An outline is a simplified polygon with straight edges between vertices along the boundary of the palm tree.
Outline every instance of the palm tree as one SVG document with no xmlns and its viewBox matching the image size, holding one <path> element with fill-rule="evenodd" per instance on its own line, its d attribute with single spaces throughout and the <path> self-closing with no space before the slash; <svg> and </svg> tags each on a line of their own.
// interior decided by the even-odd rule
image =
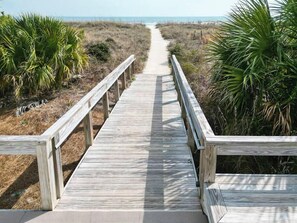
<svg viewBox="0 0 297 223">
<path fill-rule="evenodd" d="M 60 21 L 47 17 L 43 17 L 31 14 L 24 15 L 19 18 L 14 18 L 7 16 L 1 17 L 0 24 L 0 90 L 7 91 L 12 88 L 17 98 L 23 94 L 35 94 L 41 91 L 61 86 L 62 82 L 70 77 L 72 73 L 79 72 L 87 63 L 87 57 L 82 44 L 83 36 L 83 32 L 70 27 Z"/>
<path fill-rule="evenodd" d="M 215 58 L 214 72 L 212 79 L 213 83 L 212 98 L 219 103 L 219 108 L 226 120 L 225 125 L 225 131 L 227 128 L 227 133 L 240 134 L 270 134 L 266 131 L 269 129 L 275 134 L 282 134 L 289 135 L 292 130 L 292 124 L 297 122 L 296 108 L 297 102 L 297 68 L 296 51 L 297 43 L 296 39 L 297 35 L 297 0 L 286 0 L 279 3 L 277 16 L 273 17 L 269 6 L 266 0 L 250 0 L 248 1 L 242 1 L 234 8 L 227 21 L 221 27 L 218 35 L 210 47 L 211 59 Z"/>
</svg>

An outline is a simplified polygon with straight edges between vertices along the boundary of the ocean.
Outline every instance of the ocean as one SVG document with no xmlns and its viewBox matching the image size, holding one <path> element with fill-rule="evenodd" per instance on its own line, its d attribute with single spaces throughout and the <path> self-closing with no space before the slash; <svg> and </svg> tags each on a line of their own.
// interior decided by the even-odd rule
<svg viewBox="0 0 297 223">
<path fill-rule="evenodd" d="M 171 22 L 178 23 L 186 23 L 215 22 L 225 21 L 226 17 L 219 16 L 216 16 L 212 17 L 55 17 L 57 18 L 64 21 L 69 22 L 84 22 L 105 21 L 117 22 L 134 23 L 142 23 L 146 24 L 159 23 L 167 23 Z"/>
</svg>

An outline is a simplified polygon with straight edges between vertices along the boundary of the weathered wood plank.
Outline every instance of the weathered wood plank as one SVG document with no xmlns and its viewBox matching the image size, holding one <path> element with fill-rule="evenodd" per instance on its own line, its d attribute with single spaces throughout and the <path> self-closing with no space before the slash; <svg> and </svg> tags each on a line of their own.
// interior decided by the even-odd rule
<svg viewBox="0 0 297 223">
<path fill-rule="evenodd" d="M 221 184 L 230 184 L 230 183 L 242 185 L 251 185 L 249 184 L 258 185 L 267 185 L 288 184 L 297 184 L 297 176 L 295 175 L 274 175 L 266 174 L 268 175 L 254 174 L 217 174 L 216 177 L 216 183 Z"/>
<path fill-rule="evenodd" d="M 170 177 L 166 177 L 162 178 L 162 184 L 161 181 L 157 181 L 154 179 L 141 177 L 125 178 L 86 178 L 74 175 L 71 179 L 71 184 L 68 184 L 67 188 L 71 185 L 87 184 L 106 185 L 113 185 L 111 184 L 118 185 L 116 184 L 125 185 L 132 185 L 130 184 L 137 185 L 145 185 L 148 187 L 159 187 L 160 185 L 176 187 L 178 188 L 182 185 L 189 185 L 187 184 L 195 185 L 195 179 L 193 178 L 184 178 L 174 179 Z"/>
<path fill-rule="evenodd" d="M 228 191 L 232 191 L 232 193 L 242 193 L 246 192 L 261 193 L 284 193 L 289 192 L 289 193 L 293 192 L 297 192 L 297 185 L 293 184 L 288 184 L 287 182 L 283 181 L 284 182 L 279 182 L 267 184 L 257 184 L 257 182 L 254 184 L 237 184 L 233 183 L 227 184 L 220 184 L 220 189 L 223 191 L 227 190 Z"/>
<path fill-rule="evenodd" d="M 288 213 L 296 214 L 297 212 L 297 206 L 279 207 L 280 206 L 262 207 L 234 207 L 229 206 L 228 209 L 228 210 L 231 214 L 232 212 L 244 214 L 251 213 L 270 213 L 274 214 L 281 213 Z"/>
<path fill-rule="evenodd" d="M 254 213 L 250 211 L 245 212 L 247 213 L 241 213 L 231 212 L 224 216 L 220 223 L 239 223 L 237 222 L 244 223 L 256 222 L 267 223 L 278 223 L 282 222 L 286 223 L 297 222 L 297 214 L 295 213 L 289 213 L 285 211 L 281 212 L 271 213 L 267 213 L 264 211 L 261 213 Z"/>
<path fill-rule="evenodd" d="M 136 159 L 145 159 L 143 158 L 150 159 L 173 159 L 190 159 L 190 156 L 186 150 L 183 154 L 170 154 L 162 153 L 156 154 L 152 153 L 140 154 L 132 154 L 122 153 L 118 153 L 116 157 L 115 158 L 115 154 L 110 154 L 112 153 L 107 154 L 97 153 L 91 153 L 91 150 L 86 157 L 86 159 L 89 158 L 102 159 L 100 158 L 109 159 L 118 158 L 127 159 L 131 158 Z"/>
<path fill-rule="evenodd" d="M 62 200 L 59 204 L 66 202 L 72 201 L 74 203 L 79 202 L 88 204 L 92 204 L 97 205 L 95 204 L 101 203 L 102 206 L 112 204 L 110 205 L 129 204 L 139 204 L 139 205 L 143 204 L 160 205 L 160 206 L 167 205 L 176 206 L 186 204 L 197 204 L 197 202 L 199 202 L 198 198 L 194 197 L 189 198 L 187 197 L 174 198 L 170 197 L 169 198 L 159 197 L 91 197 L 93 196 L 89 197 L 81 196 L 83 197 L 75 196 L 68 196 L 64 195 Z"/>
<path fill-rule="evenodd" d="M 126 76 L 126 72 L 124 72 L 121 77 L 122 85 L 122 90 L 123 92 L 126 88 L 127 86 Z"/>
<path fill-rule="evenodd" d="M 53 210 L 56 204 L 57 200 L 56 188 L 55 181 L 53 156 L 52 151 L 51 141 L 47 141 L 43 145 L 39 145 L 36 150 L 37 159 L 38 165 L 39 180 L 40 184 L 41 197 L 41 201 L 42 209 L 45 210 Z"/>
<path fill-rule="evenodd" d="M 208 136 L 206 141 L 210 144 L 223 148 L 226 146 L 230 146 L 234 147 L 237 146 L 238 148 L 243 147 L 261 147 L 263 146 L 267 148 L 267 147 L 276 148 L 287 148 L 285 147 L 293 148 L 297 148 L 296 143 L 297 145 L 297 137 L 293 136 L 240 136 Z"/>
<path fill-rule="evenodd" d="M 172 171 L 168 170 L 169 171 L 163 170 L 162 171 L 156 170 L 148 170 L 144 172 L 138 171 L 133 172 L 129 172 L 125 170 L 121 172 L 117 170 L 115 171 L 110 171 L 112 170 L 107 171 L 103 171 L 95 170 L 89 171 L 85 169 L 78 169 L 75 174 L 79 177 L 90 178 L 94 177 L 109 178 L 125 178 L 142 177 L 146 178 L 148 177 L 152 179 L 161 179 L 164 177 L 169 177 L 173 179 L 178 178 L 192 178 L 194 177 L 193 170 L 189 171 L 177 170 Z"/>
<path fill-rule="evenodd" d="M 78 190 L 76 191 L 83 190 L 98 190 L 105 191 L 105 196 L 106 194 L 107 196 L 110 191 L 133 190 L 137 190 L 141 191 L 150 190 L 158 190 L 175 191 L 176 195 L 178 195 L 178 191 L 182 190 L 183 191 L 192 190 L 197 192 L 195 193 L 198 193 L 197 188 L 194 184 L 193 181 L 172 182 L 168 183 L 164 182 L 150 182 L 150 184 L 147 184 L 146 182 L 134 184 L 135 183 L 129 183 L 125 182 L 119 183 L 112 183 L 108 184 L 103 182 L 101 183 L 97 181 L 87 182 L 87 180 L 79 179 L 81 180 L 76 180 L 76 183 L 70 184 L 67 189 L 68 190 L 73 190 L 71 191 Z"/>
<path fill-rule="evenodd" d="M 49 139 L 49 136 L 8 136 L 3 135 L 1 136 L 0 137 L 0 155 L 18 155 L 22 154 L 27 155 L 36 155 L 36 147 L 42 145 L 45 141 Z"/>
<path fill-rule="evenodd" d="M 93 145 L 93 149 L 88 152 L 95 151 L 99 151 L 99 150 L 103 152 L 106 151 L 114 152 L 115 149 L 118 153 L 121 150 L 126 153 L 133 152 L 138 152 L 140 153 L 152 151 L 153 152 L 158 152 L 177 151 L 184 152 L 187 147 L 188 146 L 184 143 L 168 144 L 162 143 L 164 144 L 153 144 L 152 146 L 150 142 L 145 143 L 143 142 L 132 144 L 127 143 L 125 144 L 109 144 L 107 145 L 103 143 L 99 142 L 98 142 Z"/>
<path fill-rule="evenodd" d="M 115 143 L 117 144 L 122 142 L 124 144 L 138 143 L 145 142 L 151 142 L 151 144 L 159 144 L 163 142 L 166 144 L 173 144 L 177 143 L 179 144 L 186 143 L 187 141 L 187 137 L 181 137 L 161 136 L 136 136 L 131 138 L 127 138 L 124 142 L 122 138 L 116 138 L 111 136 L 109 137 L 100 137 L 100 131 L 99 133 L 95 139 L 95 142 L 93 143 L 111 143 L 109 144 Z"/>
<path fill-rule="evenodd" d="M 208 218 L 210 223 L 215 223 L 219 222 L 222 217 L 227 213 L 227 209 L 225 205 L 224 199 L 221 192 L 219 185 L 216 183 L 211 183 L 213 184 L 206 183 L 205 187 L 204 188 L 205 192 L 204 193 L 204 200 L 207 211 Z"/>
<path fill-rule="evenodd" d="M 62 195 L 64 191 L 64 179 L 63 175 L 62 162 L 61 147 L 56 148 L 55 143 L 56 138 L 53 138 L 51 141 L 51 146 L 53 157 L 54 171 L 55 177 L 55 181 L 57 198 L 61 198 Z"/>
<path fill-rule="evenodd" d="M 120 92 L 119 83 L 117 79 L 114 84 L 114 94 L 116 102 L 118 102 L 120 98 Z"/>
<path fill-rule="evenodd" d="M 284 191 L 281 193 L 258 193 L 248 192 L 244 193 L 244 192 L 240 193 L 236 193 L 224 191 L 223 194 L 224 200 L 228 203 L 253 203 L 257 206 L 257 203 L 270 203 L 278 204 L 278 205 L 282 203 L 293 203 L 297 204 L 297 193 L 285 193 Z"/>
<path fill-rule="evenodd" d="M 62 195 L 69 197 L 98 197 L 98 198 L 102 197 L 106 198 L 107 197 L 118 197 L 125 198 L 123 197 L 144 198 L 144 199 L 151 198 L 159 198 L 163 196 L 164 200 L 169 199 L 174 199 L 181 198 L 186 201 L 193 200 L 198 201 L 198 193 L 197 189 L 169 189 L 159 188 L 137 189 L 121 189 L 123 188 L 118 189 L 106 190 L 89 188 L 79 189 L 73 188 L 75 189 L 69 189 Z"/>
<path fill-rule="evenodd" d="M 99 206 L 97 206 L 99 202 L 98 201 L 92 202 L 79 201 L 71 203 L 68 199 L 68 201 L 59 203 L 59 204 L 56 209 L 63 210 L 110 210 L 108 209 L 115 210 L 137 210 L 141 211 L 146 210 L 146 211 L 151 210 L 159 210 L 157 211 L 163 210 L 168 211 L 172 210 L 176 211 L 189 210 L 198 211 L 196 210 L 201 210 L 201 206 L 196 203 L 198 202 L 185 204 L 169 203 L 170 204 L 164 203 L 166 204 L 158 203 L 146 203 L 142 202 L 136 203 L 131 203 L 121 202 L 123 203 L 116 202 L 108 204 L 102 204 Z"/>
<path fill-rule="evenodd" d="M 282 145 L 284 146 L 278 145 L 279 146 L 273 145 L 272 147 L 270 143 L 267 143 L 267 145 L 254 144 L 244 146 L 242 145 L 238 146 L 234 145 L 227 145 L 217 147 L 218 155 L 228 156 L 230 155 L 239 156 L 297 156 L 297 145 L 288 146 Z"/>
<path fill-rule="evenodd" d="M 109 95 L 108 91 L 104 94 L 103 99 L 103 104 L 104 116 L 104 120 L 107 120 L 109 117 Z"/>
<path fill-rule="evenodd" d="M 94 136 L 93 129 L 92 114 L 91 112 L 86 115 L 86 116 L 83 120 L 84 133 L 85 139 L 85 148 L 88 149 L 91 145 L 92 147 L 93 143 Z"/>
</svg>

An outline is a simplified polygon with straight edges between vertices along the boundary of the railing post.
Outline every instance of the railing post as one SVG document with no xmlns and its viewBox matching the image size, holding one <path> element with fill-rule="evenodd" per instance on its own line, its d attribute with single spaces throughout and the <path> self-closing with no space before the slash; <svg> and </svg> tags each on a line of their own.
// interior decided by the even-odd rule
<svg viewBox="0 0 297 223">
<path fill-rule="evenodd" d="M 56 188 L 57 198 L 61 198 L 62 195 L 64 191 L 64 180 L 63 176 L 61 152 L 61 147 L 56 148 L 56 141 L 60 141 L 59 140 L 58 136 L 53 138 L 51 143 L 52 147 L 53 160 L 54 166 L 55 176 L 55 180 Z"/>
<path fill-rule="evenodd" d="M 122 75 L 122 90 L 123 92 L 126 88 L 126 73 L 125 71 Z"/>
<path fill-rule="evenodd" d="M 92 116 L 92 112 L 90 111 L 83 120 L 84 133 L 85 137 L 85 146 L 87 150 L 89 147 L 93 145 L 93 131 Z"/>
<path fill-rule="evenodd" d="M 131 65 L 131 67 L 132 77 L 135 73 L 135 61 L 133 61 Z"/>
<path fill-rule="evenodd" d="M 185 124 L 187 122 L 186 118 L 187 120 L 187 115 L 184 103 L 182 99 L 180 100 L 181 112 L 182 118 Z"/>
<path fill-rule="evenodd" d="M 116 102 L 118 102 L 120 97 L 120 93 L 119 84 L 118 80 L 116 80 L 114 85 L 114 89 L 115 93 L 113 94 L 115 94 L 115 98 Z"/>
<path fill-rule="evenodd" d="M 128 72 L 129 80 L 132 81 L 132 66 L 131 64 L 128 68 Z"/>
<path fill-rule="evenodd" d="M 176 86 L 177 94 L 178 98 L 177 96 L 178 101 L 182 107 L 182 105 L 181 102 L 182 104 L 182 100 L 181 95 L 180 88 L 179 90 L 177 79 L 176 82 Z"/>
<path fill-rule="evenodd" d="M 109 115 L 109 102 L 108 91 L 104 94 L 103 98 L 103 102 L 104 116 L 104 120 L 108 119 Z"/>
<path fill-rule="evenodd" d="M 55 180 L 53 156 L 51 142 L 50 140 L 40 144 L 40 146 L 37 146 L 36 150 L 38 166 L 39 180 L 40 184 L 41 198 L 41 205 L 43 210 L 53 210 L 56 204 L 57 198 Z"/>
<path fill-rule="evenodd" d="M 215 181 L 216 172 L 217 158 L 217 152 L 215 147 L 214 146 L 205 144 L 205 149 L 200 151 L 200 161 L 199 176 L 200 186 L 201 196 L 201 200 L 204 200 L 204 184 L 207 183 L 214 183 Z"/>
<path fill-rule="evenodd" d="M 188 123 L 187 132 L 188 139 L 187 142 L 188 145 L 191 149 L 192 153 L 196 152 L 195 151 L 195 141 L 194 136 L 192 130 L 193 132 L 193 130 L 189 124 Z"/>
</svg>

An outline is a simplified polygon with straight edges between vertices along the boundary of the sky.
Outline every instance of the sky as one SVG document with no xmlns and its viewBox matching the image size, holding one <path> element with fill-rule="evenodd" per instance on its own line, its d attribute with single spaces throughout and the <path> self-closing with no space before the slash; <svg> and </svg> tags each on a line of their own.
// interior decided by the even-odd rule
<svg viewBox="0 0 297 223">
<path fill-rule="evenodd" d="M 6 14 L 17 15 L 30 12 L 50 16 L 84 16 L 88 17 L 99 16 L 147 16 L 221 16 L 226 16 L 231 9 L 238 0 L 0 0 L 0 10 L 5 12 Z"/>
</svg>

